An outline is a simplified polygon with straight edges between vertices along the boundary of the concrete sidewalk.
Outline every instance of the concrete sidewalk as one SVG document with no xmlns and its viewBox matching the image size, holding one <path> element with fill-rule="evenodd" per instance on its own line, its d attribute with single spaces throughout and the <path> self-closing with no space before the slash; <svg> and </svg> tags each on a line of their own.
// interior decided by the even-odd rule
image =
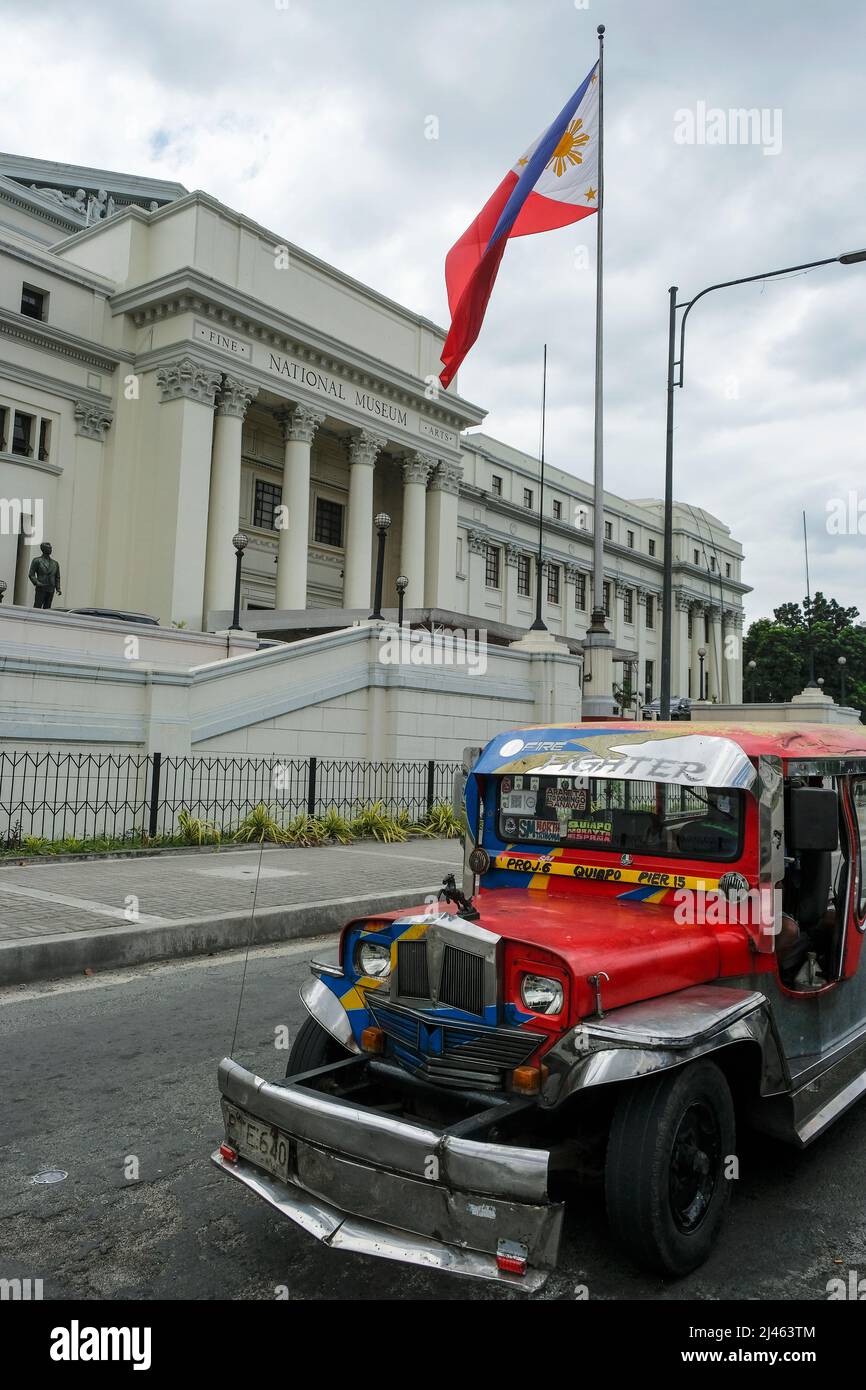
<svg viewBox="0 0 866 1390">
<path fill-rule="evenodd" d="M 237 849 L 139 858 L 0 868 L 0 986 L 165 958 L 206 953 L 240 946 L 317 935 L 336 930 L 352 916 L 418 903 L 437 890 L 449 870 L 458 875 L 463 853 L 458 841 L 418 839 L 394 846 L 371 842 L 312 849 L 266 847 L 260 859 L 259 850 Z M 255 896 L 255 917 L 250 931 Z"/>
</svg>

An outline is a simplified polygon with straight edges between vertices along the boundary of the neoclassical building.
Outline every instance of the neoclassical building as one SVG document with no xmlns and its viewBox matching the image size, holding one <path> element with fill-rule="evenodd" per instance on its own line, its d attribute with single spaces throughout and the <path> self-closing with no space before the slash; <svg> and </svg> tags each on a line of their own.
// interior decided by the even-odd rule
<svg viewBox="0 0 866 1390">
<path fill-rule="evenodd" d="M 538 461 L 478 432 L 485 411 L 437 382 L 444 331 L 208 196 L 167 182 L 0 154 L 0 573 L 7 603 L 31 604 L 28 567 L 42 537 L 51 541 L 62 572 L 62 606 L 137 610 L 194 630 L 226 627 L 236 579 L 233 534 L 246 533 L 241 592 L 246 625 L 274 632 L 278 610 L 289 627 L 312 609 L 318 626 L 341 625 L 370 612 L 378 515 L 391 518 L 385 550 L 385 605 L 394 606 L 396 577 L 407 575 L 406 610 L 452 615 L 507 636 L 525 630 L 534 615 L 540 493 Z M 739 699 L 742 669 L 724 643 L 742 624 L 742 551 L 724 524 L 700 509 L 676 507 L 673 693 L 698 695 L 699 648 L 704 648 L 708 696 Z M 660 661 L 661 505 L 604 496 L 606 602 L 623 674 L 641 695 L 657 693 Z M 577 652 L 588 621 L 594 504 L 591 486 L 570 473 L 547 469 L 543 499 L 543 608 L 547 625 Z"/>
</svg>

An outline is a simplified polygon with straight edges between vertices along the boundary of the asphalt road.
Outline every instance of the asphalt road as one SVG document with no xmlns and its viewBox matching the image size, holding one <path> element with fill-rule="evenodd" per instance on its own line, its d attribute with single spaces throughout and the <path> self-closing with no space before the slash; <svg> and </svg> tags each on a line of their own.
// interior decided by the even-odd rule
<svg viewBox="0 0 866 1390">
<path fill-rule="evenodd" d="M 230 954 L 0 992 L 0 1056 L 5 1123 L 0 1134 L 0 1277 L 43 1278 L 45 1299 L 273 1299 L 283 1286 L 291 1299 L 522 1299 L 513 1291 L 327 1250 L 214 1169 L 208 1160 L 221 1135 L 215 1067 L 231 1043 L 244 955 Z M 741 1172 L 728 1225 L 714 1256 L 698 1273 L 672 1284 L 638 1272 L 610 1243 L 598 1192 L 581 1193 L 568 1214 L 559 1268 L 538 1298 L 571 1300 L 582 1285 L 591 1299 L 826 1299 L 826 1282 L 857 1268 L 866 1276 L 866 1200 L 863 1181 L 866 1105 L 861 1104 L 805 1154 L 751 1135 L 741 1145 Z M 286 1024 L 293 1035 L 304 1014 L 297 993 L 310 953 L 330 943 L 305 941 L 251 954 L 235 1055 L 267 1076 L 284 1073 L 286 1052 L 275 1050 L 275 1030 Z M 32 1175 L 45 1169 L 63 1169 L 69 1177 L 54 1185 L 33 1185 Z"/>
</svg>

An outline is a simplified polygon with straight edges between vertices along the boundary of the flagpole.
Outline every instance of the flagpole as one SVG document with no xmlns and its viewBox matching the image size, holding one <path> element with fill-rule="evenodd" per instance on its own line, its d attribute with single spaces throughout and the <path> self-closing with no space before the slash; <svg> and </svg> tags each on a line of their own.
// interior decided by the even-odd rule
<svg viewBox="0 0 866 1390">
<path fill-rule="evenodd" d="M 603 71 L 605 26 L 600 24 L 597 28 L 599 48 L 598 73 L 599 94 L 598 101 L 598 200 L 597 215 L 596 318 L 594 416 L 594 547 L 593 604 L 590 631 L 607 635 L 604 608 L 603 579 L 604 551 L 603 400 L 603 229 L 604 195 L 603 140 L 603 104 L 604 98 Z M 596 697 L 602 693 L 594 690 Z"/>
<path fill-rule="evenodd" d="M 537 570 L 536 585 L 536 610 L 535 619 L 529 631 L 548 631 L 542 615 L 543 541 L 543 509 L 544 487 L 545 453 L 546 384 L 547 362 L 547 345 L 545 342 L 543 352 L 543 377 L 540 460 L 540 484 L 539 507 Z"/>
</svg>

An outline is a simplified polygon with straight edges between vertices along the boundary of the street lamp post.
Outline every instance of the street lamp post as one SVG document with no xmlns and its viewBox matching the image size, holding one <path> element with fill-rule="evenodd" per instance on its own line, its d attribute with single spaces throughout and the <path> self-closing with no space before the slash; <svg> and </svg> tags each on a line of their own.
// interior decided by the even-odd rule
<svg viewBox="0 0 866 1390">
<path fill-rule="evenodd" d="M 846 697 L 846 669 L 847 661 L 846 656 L 842 655 L 837 658 L 837 663 L 839 667 L 841 688 L 840 699 L 840 703 L 844 706 Z"/>
<path fill-rule="evenodd" d="M 748 662 L 748 669 L 750 673 L 751 679 L 750 683 L 751 687 L 751 702 L 756 703 L 756 672 L 757 662 L 753 659 Z"/>
<path fill-rule="evenodd" d="M 699 666 L 699 700 L 703 702 L 705 697 L 704 686 L 704 664 L 707 653 L 707 648 L 703 646 L 698 648 Z M 669 716 L 669 706 L 668 708 L 668 718 Z"/>
<path fill-rule="evenodd" d="M 248 543 L 248 538 L 243 532 L 238 532 L 233 536 L 232 541 L 236 555 L 236 564 L 233 611 L 231 630 L 240 630 L 240 599 L 241 571 L 244 551 Z"/>
<path fill-rule="evenodd" d="M 683 387 L 685 330 L 686 321 L 691 308 L 707 294 L 713 291 L 800 272 L 831 264 L 847 265 L 866 261 L 866 249 L 720 283 L 706 287 L 687 302 L 677 303 L 678 286 L 671 286 L 669 290 L 669 319 L 664 524 L 664 560 L 662 606 L 662 632 L 660 718 L 670 718 L 671 672 L 672 605 L 673 456 L 674 410 L 674 387 Z M 679 326 L 679 357 L 676 356 L 677 314 L 681 309 L 683 313 Z"/>
<path fill-rule="evenodd" d="M 395 586 L 398 594 L 398 626 L 402 629 L 404 617 L 404 604 L 405 594 L 409 584 L 409 580 L 407 576 L 401 574 L 396 580 Z"/>
<path fill-rule="evenodd" d="M 391 525 L 391 519 L 389 515 L 383 512 L 376 515 L 374 522 L 378 536 L 378 550 L 375 589 L 374 608 L 369 619 L 383 621 L 383 616 L 381 610 L 384 566 L 385 544 L 387 533 Z"/>
</svg>

